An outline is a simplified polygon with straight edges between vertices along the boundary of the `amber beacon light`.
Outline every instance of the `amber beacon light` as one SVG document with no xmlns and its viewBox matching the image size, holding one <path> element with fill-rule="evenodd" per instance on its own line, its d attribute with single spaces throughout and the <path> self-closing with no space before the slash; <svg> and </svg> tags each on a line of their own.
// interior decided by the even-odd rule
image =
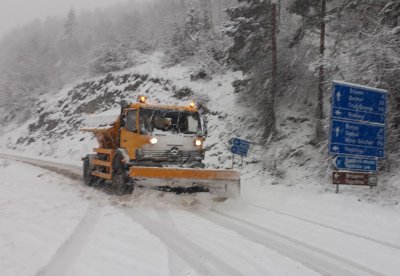
<svg viewBox="0 0 400 276">
<path fill-rule="evenodd" d="M 139 96 L 139 102 L 142 103 L 146 103 L 147 98 L 144 96 Z"/>
</svg>

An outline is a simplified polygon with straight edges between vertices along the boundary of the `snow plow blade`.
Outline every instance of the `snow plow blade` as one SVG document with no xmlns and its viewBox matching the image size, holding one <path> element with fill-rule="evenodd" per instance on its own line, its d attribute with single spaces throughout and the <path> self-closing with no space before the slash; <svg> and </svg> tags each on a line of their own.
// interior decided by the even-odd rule
<svg viewBox="0 0 400 276">
<path fill-rule="evenodd" d="M 201 187 L 212 194 L 223 197 L 232 198 L 238 198 L 240 194 L 240 175 L 238 172 L 230 170 L 193 169 L 181 168 L 170 168 L 148 167 L 138 167 L 132 166 L 129 171 L 129 174 L 136 184 L 141 186 L 158 187 L 184 188 L 197 187 Z"/>
</svg>

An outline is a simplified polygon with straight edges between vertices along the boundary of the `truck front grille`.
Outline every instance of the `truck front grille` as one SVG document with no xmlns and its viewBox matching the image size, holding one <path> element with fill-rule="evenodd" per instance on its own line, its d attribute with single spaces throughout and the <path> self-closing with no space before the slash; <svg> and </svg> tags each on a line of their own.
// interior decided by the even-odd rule
<svg viewBox="0 0 400 276">
<path fill-rule="evenodd" d="M 201 151 L 191 150 L 179 150 L 178 154 L 174 155 L 171 151 L 172 150 L 138 150 L 137 155 L 139 161 L 148 161 L 146 160 L 165 162 L 175 162 L 196 161 L 200 161 L 203 159 L 204 155 L 205 154 Z"/>
</svg>

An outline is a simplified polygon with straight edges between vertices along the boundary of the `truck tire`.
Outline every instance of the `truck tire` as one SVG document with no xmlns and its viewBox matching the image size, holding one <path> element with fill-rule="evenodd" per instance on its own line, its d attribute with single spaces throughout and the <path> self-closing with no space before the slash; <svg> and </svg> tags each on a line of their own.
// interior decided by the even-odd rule
<svg viewBox="0 0 400 276">
<path fill-rule="evenodd" d="M 114 157 L 113 164 L 113 172 L 112 183 L 112 187 L 116 195 L 123 195 L 127 192 L 129 188 L 128 184 L 129 180 L 129 177 L 126 169 L 123 163 L 124 158 L 122 154 L 123 153 L 121 153 L 117 151 Z"/>
<path fill-rule="evenodd" d="M 90 159 L 88 155 L 84 158 L 83 165 L 83 180 L 85 185 L 88 186 L 92 186 L 96 183 L 97 179 L 96 177 L 91 174 L 92 172 L 92 167 L 90 163 Z"/>
</svg>

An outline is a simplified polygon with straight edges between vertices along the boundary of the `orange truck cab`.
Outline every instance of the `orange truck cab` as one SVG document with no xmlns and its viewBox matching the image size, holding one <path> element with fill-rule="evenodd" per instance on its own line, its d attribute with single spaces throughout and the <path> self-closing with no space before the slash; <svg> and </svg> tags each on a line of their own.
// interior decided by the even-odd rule
<svg viewBox="0 0 400 276">
<path fill-rule="evenodd" d="M 129 187 L 140 186 L 163 187 L 167 190 L 179 189 L 189 191 L 205 191 L 228 197 L 237 197 L 240 189 L 240 177 L 237 172 L 230 170 L 218 170 L 204 169 L 204 150 L 203 146 L 207 132 L 206 125 L 193 102 L 187 106 L 149 104 L 144 96 L 140 96 L 137 103 L 122 106 L 120 114 L 113 124 L 105 127 L 85 128 L 81 131 L 94 133 L 98 141 L 99 148 L 94 149 L 95 154 L 90 154 L 83 158 L 84 181 L 87 186 L 100 181 L 111 180 L 119 194 L 124 194 Z"/>
</svg>

